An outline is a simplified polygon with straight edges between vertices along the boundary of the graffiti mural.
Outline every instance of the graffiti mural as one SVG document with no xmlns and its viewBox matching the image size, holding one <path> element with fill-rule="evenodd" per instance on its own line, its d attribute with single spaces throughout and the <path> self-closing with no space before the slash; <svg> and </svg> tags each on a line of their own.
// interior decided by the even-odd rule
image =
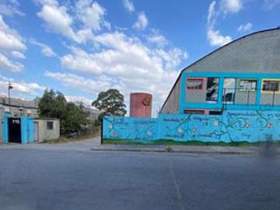
<svg viewBox="0 0 280 210">
<path fill-rule="evenodd" d="M 268 138 L 272 138 L 274 140 L 280 140 L 280 129 L 276 129 L 280 122 L 280 113 L 276 111 L 224 111 L 223 115 L 208 115 L 192 114 L 176 115 L 172 114 L 165 115 L 161 115 L 157 118 L 142 118 L 120 117 L 105 117 L 103 121 L 103 139 L 109 139 L 130 140 L 141 141 L 169 140 L 184 141 L 226 142 L 239 141 L 244 141 L 253 142 L 264 141 Z"/>
</svg>

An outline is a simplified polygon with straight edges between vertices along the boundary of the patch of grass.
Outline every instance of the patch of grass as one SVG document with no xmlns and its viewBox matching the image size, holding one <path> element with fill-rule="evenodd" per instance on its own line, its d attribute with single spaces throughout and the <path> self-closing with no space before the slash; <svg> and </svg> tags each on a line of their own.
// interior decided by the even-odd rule
<svg viewBox="0 0 280 210">
<path fill-rule="evenodd" d="M 166 140 L 162 140 L 146 141 L 136 140 L 122 139 L 124 140 L 116 139 L 103 139 L 103 143 L 106 144 L 111 144 L 130 145 L 184 145 L 211 146 L 234 146 L 238 147 L 247 146 L 260 146 L 266 144 L 266 142 L 256 142 L 252 143 L 247 141 L 232 141 L 228 143 L 224 142 L 214 142 L 194 141 L 184 141 Z M 280 145 L 280 142 L 276 141 L 275 141 L 271 143 L 274 144 Z"/>
</svg>

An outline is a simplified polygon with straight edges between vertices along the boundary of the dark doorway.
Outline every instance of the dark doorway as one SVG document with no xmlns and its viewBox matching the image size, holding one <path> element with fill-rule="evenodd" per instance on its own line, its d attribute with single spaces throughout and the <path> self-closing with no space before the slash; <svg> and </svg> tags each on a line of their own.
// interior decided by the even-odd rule
<svg viewBox="0 0 280 210">
<path fill-rule="evenodd" d="M 16 143 L 21 143 L 21 119 L 19 118 L 9 118 L 8 121 L 8 130 L 9 142 Z"/>
</svg>

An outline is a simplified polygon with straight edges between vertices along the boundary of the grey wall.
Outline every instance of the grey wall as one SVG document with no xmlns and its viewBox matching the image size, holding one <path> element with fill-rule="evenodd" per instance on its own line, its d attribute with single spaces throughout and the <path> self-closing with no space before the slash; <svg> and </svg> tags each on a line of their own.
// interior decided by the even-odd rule
<svg viewBox="0 0 280 210">
<path fill-rule="evenodd" d="M 172 90 L 172 91 L 169 96 L 167 102 L 166 100 L 166 104 L 163 107 L 161 111 L 161 113 L 177 113 L 179 109 L 179 103 L 180 87 L 180 81 L 177 82 L 177 83 Z"/>
<path fill-rule="evenodd" d="M 37 122 L 38 124 L 38 141 L 41 142 L 45 140 L 54 140 L 59 138 L 60 136 L 60 121 L 57 119 L 38 119 L 34 120 L 35 127 Z M 47 123 L 48 121 L 52 121 L 54 124 L 53 129 L 51 130 L 47 129 Z"/>
</svg>

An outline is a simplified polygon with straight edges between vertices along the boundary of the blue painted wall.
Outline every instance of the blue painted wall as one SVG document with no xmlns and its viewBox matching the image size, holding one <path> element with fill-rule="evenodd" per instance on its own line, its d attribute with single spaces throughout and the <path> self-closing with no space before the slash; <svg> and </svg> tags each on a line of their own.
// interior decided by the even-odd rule
<svg viewBox="0 0 280 210">
<path fill-rule="evenodd" d="M 2 121 L 2 134 L 3 144 L 7 144 L 8 142 L 8 117 L 10 117 L 10 113 L 4 113 Z"/>
<path fill-rule="evenodd" d="M 33 143 L 34 141 L 34 123 L 32 118 L 28 117 L 21 117 L 21 134 L 22 144 Z"/>
<path fill-rule="evenodd" d="M 103 122 L 103 137 L 105 142 L 108 139 L 113 139 L 137 141 L 147 142 L 165 139 L 168 140 L 172 139 L 178 141 L 193 141 L 191 140 L 210 142 L 217 142 L 221 141 L 225 142 L 238 141 L 245 141 L 252 142 L 265 141 L 269 135 L 274 140 L 280 140 L 280 129 L 277 128 L 280 124 L 280 111 L 224 111 L 223 115 L 207 115 L 175 114 L 161 115 L 157 118 L 141 118 L 119 117 L 104 117 Z"/>
<path fill-rule="evenodd" d="M 24 116 L 22 117 L 21 118 L 21 136 L 22 144 L 33 143 L 34 141 L 34 124 L 33 119 L 29 117 Z M 7 144 L 9 143 L 8 126 L 8 119 L 10 116 L 10 114 L 9 113 L 5 113 L 3 117 L 2 130 L 3 130 L 2 135 L 3 140 L 3 144 Z"/>
</svg>

